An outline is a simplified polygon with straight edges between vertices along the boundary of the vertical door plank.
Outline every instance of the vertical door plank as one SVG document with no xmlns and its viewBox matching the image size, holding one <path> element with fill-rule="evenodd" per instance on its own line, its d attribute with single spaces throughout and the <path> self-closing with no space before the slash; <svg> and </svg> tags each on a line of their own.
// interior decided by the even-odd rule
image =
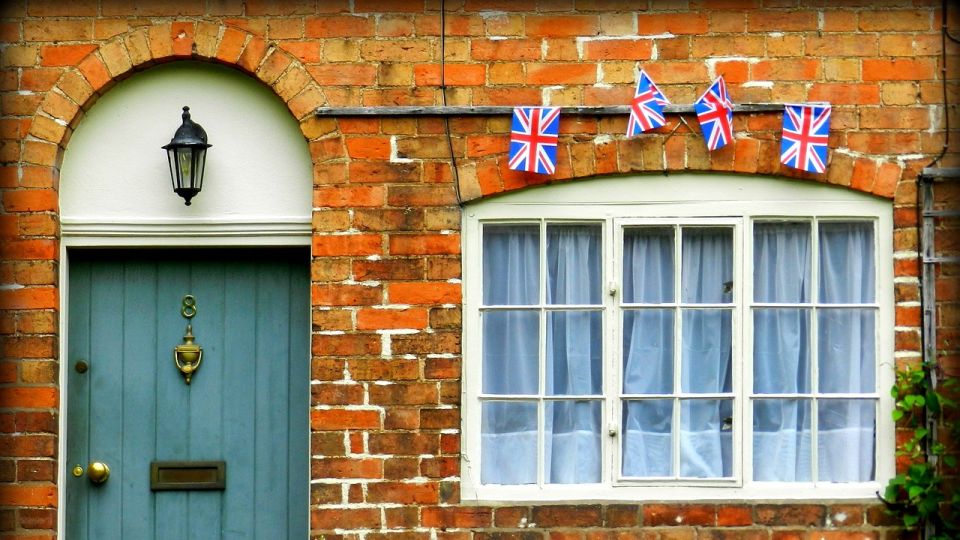
<svg viewBox="0 0 960 540">
<path fill-rule="evenodd" d="M 309 528 L 309 440 L 310 434 L 309 417 L 310 395 L 310 325 L 309 262 L 304 253 L 304 261 L 294 259 L 287 267 L 291 276 L 287 293 L 290 300 L 288 317 L 289 361 L 288 433 L 290 442 L 288 459 L 289 467 L 287 474 L 289 479 L 287 507 L 290 538 L 306 538 Z"/>
<path fill-rule="evenodd" d="M 287 464 L 285 459 L 275 457 L 288 455 L 287 415 L 286 398 L 278 402 L 277 397 L 286 395 L 289 388 L 287 361 L 289 357 L 287 322 L 289 311 L 289 299 L 287 293 L 290 276 L 273 265 L 262 264 L 258 267 L 256 354 L 257 371 L 256 408 L 255 422 L 257 463 L 255 473 L 256 492 L 255 507 L 264 511 L 258 515 L 255 525 L 255 537 L 264 538 L 272 535 L 288 537 L 286 511 L 281 505 L 285 504 L 288 491 Z"/>
<path fill-rule="evenodd" d="M 90 404 L 89 457 L 91 461 L 100 461 L 112 466 L 115 472 L 122 460 L 122 397 L 120 392 L 110 391 L 122 375 L 123 365 L 122 355 L 124 326 L 123 309 L 125 301 L 123 284 L 124 269 L 121 264 L 111 260 L 101 265 L 102 277 L 98 275 L 92 284 L 90 334 L 91 343 L 90 374 L 91 399 Z M 90 538 L 120 538 L 122 513 L 122 482 L 115 475 L 105 483 L 89 489 Z"/>
<path fill-rule="evenodd" d="M 189 269 L 180 260 L 170 259 L 158 263 L 157 323 L 158 335 L 158 371 L 156 379 L 157 416 L 156 429 L 156 453 L 154 459 L 163 461 L 189 459 L 187 435 L 189 429 L 191 404 L 189 390 L 173 361 L 173 347 L 182 342 L 187 321 L 180 315 L 181 303 L 184 295 L 191 293 Z M 189 530 L 187 493 L 180 491 L 155 492 L 156 526 L 155 538 L 160 539 L 186 538 Z"/>
<path fill-rule="evenodd" d="M 223 538 L 231 540 L 251 537 L 256 518 L 254 470 L 255 466 L 253 420 L 255 413 L 255 388 L 258 372 L 254 358 L 257 319 L 252 315 L 257 312 L 256 295 L 256 270 L 250 263 L 230 269 L 230 281 L 226 291 L 224 326 L 230 330 L 230 339 L 223 344 L 223 384 L 228 390 L 223 396 L 222 412 L 224 431 L 224 453 L 227 464 L 227 488 L 225 495 L 222 521 L 224 525 Z"/>
<path fill-rule="evenodd" d="M 157 271 L 155 263 L 139 259 L 126 262 L 124 289 L 123 319 L 124 323 L 123 348 L 123 367 L 120 391 L 123 397 L 122 448 L 122 459 L 118 466 L 122 482 L 123 538 L 149 538 L 154 528 L 154 515 L 153 498 L 149 488 L 149 467 L 155 445 L 156 402 L 153 389 L 157 373 L 157 362 L 163 360 L 156 334 L 157 321 L 156 304 Z"/>
<path fill-rule="evenodd" d="M 223 458 L 223 442 L 221 424 L 222 367 L 226 359 L 222 354 L 225 337 L 224 318 L 225 262 L 223 258 L 203 258 L 191 264 L 192 270 L 191 290 L 197 303 L 197 313 L 193 320 L 193 332 L 197 342 L 203 349 L 202 362 L 189 387 L 191 420 L 188 433 L 189 445 L 188 455 L 190 460 L 219 460 Z M 223 493 L 219 491 L 192 491 L 187 494 L 188 502 L 188 540 L 205 540 L 219 537 L 221 528 L 221 506 Z"/>
<path fill-rule="evenodd" d="M 66 413 L 67 439 L 67 466 L 69 471 L 76 465 L 82 466 L 85 471 L 89 461 L 87 451 L 89 428 L 89 372 L 80 375 L 73 367 L 79 361 L 90 362 L 90 352 L 91 268 L 89 263 L 78 259 L 70 261 L 69 296 L 69 327 L 67 360 L 68 402 Z M 66 524 L 68 538 L 87 540 L 87 507 L 89 487 L 86 476 L 74 477 L 70 472 L 67 477 Z"/>
</svg>

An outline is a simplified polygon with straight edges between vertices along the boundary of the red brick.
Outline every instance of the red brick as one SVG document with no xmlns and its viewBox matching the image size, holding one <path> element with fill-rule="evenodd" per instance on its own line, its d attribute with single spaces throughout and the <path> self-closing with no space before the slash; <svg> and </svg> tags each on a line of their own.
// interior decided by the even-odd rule
<svg viewBox="0 0 960 540">
<path fill-rule="evenodd" d="M 58 392 L 56 388 L 42 387 L 15 387 L 11 388 L 5 388 L 4 392 L 0 393 L 0 407 L 7 408 L 40 409 L 50 409 L 58 407 Z"/>
<path fill-rule="evenodd" d="M 320 187 L 314 189 L 314 206 L 321 207 L 350 207 L 361 206 L 365 207 L 382 206 L 385 201 L 385 192 L 382 186 L 346 186 L 342 187 Z"/>
<path fill-rule="evenodd" d="M 794 504 L 772 505 L 763 504 L 755 507 L 755 522 L 760 525 L 787 526 L 803 526 L 810 527 L 823 526 L 826 514 L 826 508 L 820 505 L 806 504 Z"/>
<path fill-rule="evenodd" d="M 819 77 L 821 65 L 820 59 L 785 59 L 781 58 L 774 60 L 763 60 L 752 65 L 752 78 L 756 80 L 766 80 L 779 81 L 788 80 L 805 81 L 814 80 Z"/>
<path fill-rule="evenodd" d="M 344 334 L 324 335 L 313 336 L 312 351 L 315 356 L 339 356 L 368 355 L 379 354 L 381 349 L 381 341 L 379 336 L 366 334 Z"/>
<path fill-rule="evenodd" d="M 229 27 L 224 29 L 222 38 L 216 52 L 217 59 L 227 63 L 233 63 L 237 61 L 242 51 L 245 42 L 249 34 L 239 30 Z"/>
<path fill-rule="evenodd" d="M 811 101 L 825 101 L 837 105 L 849 104 L 854 105 L 874 105 L 880 103 L 880 87 L 875 84 L 854 84 L 832 83 L 813 83 L 808 96 Z"/>
<path fill-rule="evenodd" d="M 489 527 L 492 522 L 492 512 L 491 508 L 449 507 L 426 507 L 422 509 L 422 526 L 443 528 L 447 527 L 474 528 Z"/>
<path fill-rule="evenodd" d="M 597 505 L 552 505 L 534 507 L 532 513 L 532 521 L 540 527 L 594 527 L 602 524 L 602 516 L 601 507 Z"/>
<path fill-rule="evenodd" d="M 687 34 L 703 34 L 708 32 L 708 18 L 706 14 L 678 13 L 680 14 L 638 14 L 638 27 L 640 35 L 674 34 L 678 35 Z"/>
<path fill-rule="evenodd" d="M 368 64 L 357 64 L 338 63 L 334 64 L 308 66 L 307 70 L 311 74 L 318 84 L 336 86 L 371 86 L 376 83 L 377 73 L 376 66 Z"/>
<path fill-rule="evenodd" d="M 530 37 L 567 37 L 590 36 L 597 35 L 599 28 L 599 21 L 596 16 L 586 15 L 567 15 L 549 16 L 529 15 L 524 18 L 525 34 Z"/>
<path fill-rule="evenodd" d="M 422 504 L 438 504 L 439 495 L 436 482 L 423 483 L 415 482 L 372 482 L 367 485 L 367 501 L 375 503 Z"/>
<path fill-rule="evenodd" d="M 716 508 L 712 505 L 687 505 L 665 504 L 648 504 L 643 506 L 643 526 L 716 526 Z"/>
<path fill-rule="evenodd" d="M 454 255 L 460 253 L 460 237 L 456 234 L 437 234 L 403 235 L 395 234 L 390 236 L 389 243 L 389 251 L 391 255 L 442 255 L 447 254 Z"/>
<path fill-rule="evenodd" d="M 376 136 L 364 137 L 353 136 L 345 138 L 348 155 L 352 158 L 357 159 L 373 159 L 384 160 L 389 159 L 391 150 L 390 138 L 383 136 Z"/>
<path fill-rule="evenodd" d="M 867 58 L 862 60 L 862 76 L 864 81 L 900 80 L 907 81 L 922 81 L 934 78 L 936 64 L 934 60 L 925 58 L 915 59 L 896 58 L 892 60 Z"/>
<path fill-rule="evenodd" d="M 454 86 L 480 86 L 486 84 L 486 66 L 481 64 L 448 64 L 444 68 L 444 84 Z M 414 71 L 415 84 L 419 86 L 440 85 L 440 66 L 432 64 L 422 64 L 415 66 Z"/>
<path fill-rule="evenodd" d="M 379 459 L 339 458 L 327 458 L 325 459 L 314 459 L 311 464 L 311 477 L 316 478 L 362 478 L 375 479 L 383 477 L 383 461 Z"/>
<path fill-rule="evenodd" d="M 311 513 L 311 531 L 341 529 L 360 529 L 379 528 L 381 524 L 381 510 L 377 508 L 312 508 Z"/>
<path fill-rule="evenodd" d="M 171 24 L 171 38 L 173 55 L 180 57 L 187 57 L 191 56 L 194 45 L 195 24 L 188 22 L 175 22 Z"/>
<path fill-rule="evenodd" d="M 378 287 L 359 285 L 337 284 L 313 284 L 312 289 L 312 295 L 313 305 L 320 306 L 347 306 L 380 304 L 382 298 L 382 290 Z"/>
<path fill-rule="evenodd" d="M 316 409 L 311 411 L 311 429 L 318 431 L 335 431 L 347 429 L 377 429 L 381 427 L 380 414 L 377 410 L 355 410 L 339 409 Z"/>
<path fill-rule="evenodd" d="M 459 303 L 461 299 L 460 284 L 441 282 L 401 282 L 388 284 L 388 295 L 391 303 L 420 305 L 425 304 L 452 304 Z"/>
<path fill-rule="evenodd" d="M 96 56 L 91 54 L 82 59 L 77 66 L 80 71 L 93 89 L 93 90 L 98 91 L 108 86 L 113 81 L 104 63 Z"/>
<path fill-rule="evenodd" d="M 928 31 L 932 29 L 933 17 L 932 11 L 924 10 L 864 10 L 859 16 L 859 29 L 866 32 L 903 31 Z"/>
<path fill-rule="evenodd" d="M 471 56 L 474 60 L 487 61 L 511 61 L 540 60 L 542 55 L 542 40 L 536 39 L 511 39 L 495 40 L 473 39 L 471 43 Z"/>
<path fill-rule="evenodd" d="M 357 330 L 393 329 L 421 329 L 427 327 L 428 315 L 427 310 L 416 308 L 394 309 L 360 309 L 357 313 Z"/>
<path fill-rule="evenodd" d="M 748 506 L 719 506 L 717 509 L 717 525 L 726 527 L 733 526 L 748 526 L 753 523 L 752 514 L 752 509 Z"/>
<path fill-rule="evenodd" d="M 574 63 L 551 63 L 549 64 L 529 64 L 527 68 L 526 83 L 533 84 L 563 85 L 568 84 L 596 84 L 597 70 L 594 64 Z"/>
<path fill-rule="evenodd" d="M 262 38 L 254 37 L 248 41 L 236 64 L 251 73 L 255 72 L 258 67 L 265 56 L 267 51 L 267 43 Z"/>
<path fill-rule="evenodd" d="M 52 508 L 56 506 L 57 500 L 57 491 L 55 486 L 51 485 L 4 485 L 0 484 L 0 506 L 29 507 L 41 507 Z"/>
<path fill-rule="evenodd" d="M 814 11 L 807 11 L 795 9 L 787 13 L 780 11 L 771 11 L 753 10 L 748 13 L 748 31 L 765 32 L 788 32 L 817 30 L 818 24 L 818 13 Z"/>
<path fill-rule="evenodd" d="M 75 66 L 85 57 L 93 51 L 97 49 L 97 45 L 91 44 L 77 44 L 73 45 L 58 45 L 42 46 L 40 50 L 41 66 Z"/>
</svg>

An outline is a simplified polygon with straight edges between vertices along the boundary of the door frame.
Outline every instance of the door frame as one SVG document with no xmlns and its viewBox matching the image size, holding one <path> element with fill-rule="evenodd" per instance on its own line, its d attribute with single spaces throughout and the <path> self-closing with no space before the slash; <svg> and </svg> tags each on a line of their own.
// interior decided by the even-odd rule
<svg viewBox="0 0 960 540">
<path fill-rule="evenodd" d="M 64 219 L 61 224 L 58 277 L 59 283 L 59 384 L 58 453 L 57 474 L 58 496 L 57 522 L 58 538 L 65 539 L 66 522 L 66 483 L 68 479 L 67 445 L 68 399 L 68 364 L 67 359 L 69 327 L 69 252 L 88 248 L 145 249 L 180 248 L 185 249 L 203 247 L 217 248 L 228 247 L 262 248 L 277 247 L 303 247 L 309 249 L 311 245 L 312 227 L 310 220 L 293 218 L 284 220 L 233 221 L 215 220 L 177 220 L 134 223 L 124 222 L 86 222 Z M 302 510 L 309 515 L 309 506 Z M 309 287 L 303 293 L 310 295 Z"/>
</svg>

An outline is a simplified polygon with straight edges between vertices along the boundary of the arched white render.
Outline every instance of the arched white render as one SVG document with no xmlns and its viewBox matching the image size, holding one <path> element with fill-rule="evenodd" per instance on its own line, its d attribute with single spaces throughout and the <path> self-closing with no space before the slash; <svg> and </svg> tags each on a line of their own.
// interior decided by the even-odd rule
<svg viewBox="0 0 960 540">
<path fill-rule="evenodd" d="M 194 62 L 173 62 L 139 73 L 113 87 L 87 112 L 67 145 L 61 172 L 60 207 L 64 239 L 68 240 L 87 237 L 141 239 L 135 243 L 167 243 L 159 239 L 181 239 L 170 243 L 192 243 L 185 239 L 221 238 L 223 243 L 237 243 L 228 238 L 259 237 L 261 241 L 241 243 L 278 243 L 277 238 L 309 237 L 312 189 L 312 166 L 308 148 L 297 124 L 279 98 L 258 81 L 227 67 Z M 188 206 L 173 192 L 164 149 L 180 125 L 182 106 L 189 106 L 193 120 L 204 128 L 213 147 L 208 150 L 203 191 Z"/>
</svg>

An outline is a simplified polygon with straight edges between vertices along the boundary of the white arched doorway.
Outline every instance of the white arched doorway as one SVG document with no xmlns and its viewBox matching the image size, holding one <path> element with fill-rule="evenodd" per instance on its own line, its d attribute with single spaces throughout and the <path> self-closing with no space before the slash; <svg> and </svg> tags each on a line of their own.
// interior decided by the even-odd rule
<svg viewBox="0 0 960 540">
<path fill-rule="evenodd" d="M 312 198 L 312 166 L 308 148 L 296 122 L 281 101 L 260 82 L 223 66 L 179 61 L 150 69 L 119 83 L 95 103 L 80 122 L 67 147 L 61 171 L 61 404 L 60 529 L 71 538 L 145 538 L 259 536 L 307 537 L 309 503 L 309 254 Z M 189 106 L 194 120 L 205 128 L 210 141 L 203 190 L 188 207 L 172 190 L 164 149 L 179 125 L 182 106 Z M 185 342 L 187 322 L 203 352 L 202 362 L 189 384 L 174 362 L 174 347 Z M 105 482 L 98 484 L 95 463 L 105 463 L 111 471 Z M 189 320 L 182 309 L 189 296 L 196 304 L 196 316 Z"/>
</svg>

